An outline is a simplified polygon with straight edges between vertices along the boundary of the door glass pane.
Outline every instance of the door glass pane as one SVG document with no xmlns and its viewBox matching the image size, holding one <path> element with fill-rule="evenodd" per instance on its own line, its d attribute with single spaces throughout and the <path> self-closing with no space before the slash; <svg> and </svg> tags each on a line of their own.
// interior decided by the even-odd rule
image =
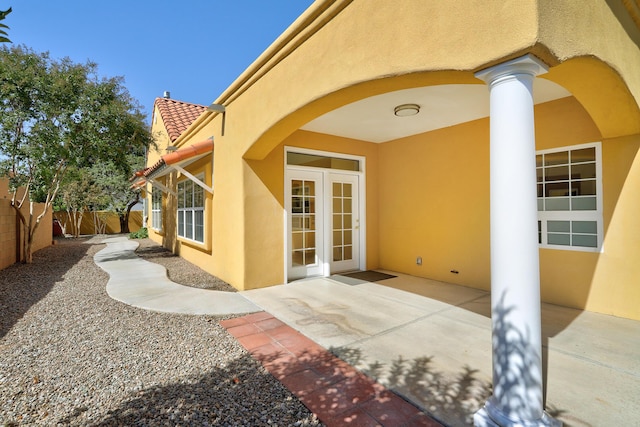
<svg viewBox="0 0 640 427">
<path fill-rule="evenodd" d="M 345 183 L 344 186 L 344 197 L 352 197 L 352 184 L 348 183 Z"/>
<path fill-rule="evenodd" d="M 304 265 L 304 256 L 303 251 L 293 251 L 292 254 L 292 264 L 295 268 L 295 266 L 300 266 Z"/>
<path fill-rule="evenodd" d="M 315 198 L 311 197 L 304 197 L 304 212 L 308 214 L 311 214 L 315 213 L 315 208 L 316 210 L 315 203 Z"/>
<path fill-rule="evenodd" d="M 342 199 L 338 197 L 334 197 L 333 200 L 333 212 L 336 213 L 341 213 L 342 211 Z"/>
<path fill-rule="evenodd" d="M 306 232 L 305 235 L 304 242 L 305 248 L 315 248 L 316 244 L 316 233 L 314 232 Z"/>
<path fill-rule="evenodd" d="M 301 231 L 303 228 L 303 219 L 301 215 L 293 215 L 292 218 L 292 231 Z"/>
<path fill-rule="evenodd" d="M 333 215 L 333 228 L 338 230 L 342 229 L 342 215 L 338 214 L 339 215 Z"/>
<path fill-rule="evenodd" d="M 338 197 L 342 196 L 342 187 L 341 183 L 335 182 L 332 184 L 333 190 L 333 195 L 334 197 Z"/>
<path fill-rule="evenodd" d="M 345 198 L 343 202 L 343 211 L 346 213 L 352 213 L 352 199 L 350 198 Z"/>
<path fill-rule="evenodd" d="M 303 197 L 293 196 L 292 199 L 292 213 L 295 214 L 299 213 L 303 213 L 303 207 L 304 199 Z"/>
<path fill-rule="evenodd" d="M 343 259 L 346 260 L 351 260 L 352 258 L 352 246 L 346 246 L 344 247 L 343 256 L 344 254 Z"/>
<path fill-rule="evenodd" d="M 315 182 L 313 181 L 304 181 L 304 195 L 310 196 L 314 196 L 315 194 Z"/>
<path fill-rule="evenodd" d="M 352 244 L 353 209 L 355 208 L 353 204 L 353 184 L 348 182 L 335 182 L 332 184 L 333 234 L 333 262 L 346 261 L 350 261 L 353 259 L 352 255 L 353 251 Z"/>
<path fill-rule="evenodd" d="M 342 247 L 340 246 L 333 248 L 333 261 L 341 261 L 343 260 L 342 253 Z"/>
<path fill-rule="evenodd" d="M 292 180 L 292 195 L 301 195 L 303 194 L 303 190 L 302 181 L 300 180 Z"/>
<path fill-rule="evenodd" d="M 344 229 L 351 229 L 352 227 L 352 215 L 344 215 Z"/>
<path fill-rule="evenodd" d="M 295 267 L 307 266 L 317 264 L 316 247 L 316 193 L 315 182 L 310 180 L 291 180 L 291 207 L 292 211 L 291 222 L 291 248 L 292 266 Z"/>
<path fill-rule="evenodd" d="M 334 231 L 333 234 L 333 245 L 336 246 L 342 245 L 342 231 Z"/>
<path fill-rule="evenodd" d="M 316 263 L 316 254 L 315 249 L 311 250 L 305 250 L 304 253 L 304 265 L 312 265 Z"/>
</svg>

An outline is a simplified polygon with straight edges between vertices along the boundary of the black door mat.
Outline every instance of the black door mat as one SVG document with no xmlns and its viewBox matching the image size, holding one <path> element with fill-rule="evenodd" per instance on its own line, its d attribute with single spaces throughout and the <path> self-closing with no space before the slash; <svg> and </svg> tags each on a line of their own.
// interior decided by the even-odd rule
<svg viewBox="0 0 640 427">
<path fill-rule="evenodd" d="M 396 276 L 372 270 L 365 271 L 360 271 L 356 272 L 337 275 L 332 275 L 331 278 L 340 282 L 350 285 L 356 285 L 368 282 L 375 282 L 388 279 L 394 278 L 398 276 Z"/>
</svg>

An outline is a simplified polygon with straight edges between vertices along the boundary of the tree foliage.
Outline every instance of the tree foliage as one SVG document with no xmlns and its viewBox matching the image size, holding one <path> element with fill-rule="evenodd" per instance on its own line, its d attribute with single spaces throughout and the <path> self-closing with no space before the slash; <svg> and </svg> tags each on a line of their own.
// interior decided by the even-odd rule
<svg viewBox="0 0 640 427">
<path fill-rule="evenodd" d="M 10 43 L 11 41 L 8 37 L 7 31 L 5 30 L 10 28 L 7 25 L 3 24 L 0 22 L 0 43 Z M 0 21 L 2 21 L 12 12 L 12 8 L 11 7 L 5 11 L 0 11 Z"/>
<path fill-rule="evenodd" d="M 106 199 L 103 209 L 109 210 L 118 214 L 120 221 L 120 229 L 121 233 L 129 233 L 129 228 L 128 224 L 130 211 L 140 200 L 140 192 L 132 190 L 130 185 L 129 178 L 135 171 L 144 167 L 145 158 L 143 153 L 131 153 L 124 158 L 122 164 L 118 165 L 111 161 L 101 162 L 95 165 L 91 169 L 91 173 L 101 193 L 105 195 Z"/>
<path fill-rule="evenodd" d="M 85 211 L 92 210 L 99 207 L 98 206 L 106 203 L 106 195 L 101 192 L 100 189 L 87 169 L 73 167 L 68 169 L 64 179 L 61 183 L 61 188 L 55 200 L 53 206 L 56 211 L 65 210 L 67 215 L 67 227 L 66 232 L 71 234 L 77 238 L 80 234 L 81 226 Z"/>
<path fill-rule="evenodd" d="M 0 173 L 9 176 L 11 189 L 15 191 L 12 204 L 17 211 L 25 230 L 25 256 L 28 263 L 31 259 L 30 248 L 34 233 L 56 196 L 68 170 L 88 168 L 100 163 L 111 163 L 114 169 L 124 174 L 132 172 L 130 166 L 125 160 L 128 154 L 139 153 L 152 142 L 139 107 L 123 85 L 123 78 L 99 78 L 96 63 L 77 64 L 67 58 L 60 60 L 51 59 L 48 53 L 37 53 L 23 46 L 0 47 Z M 25 200 L 17 200 L 15 190 L 20 186 L 25 188 L 31 202 L 44 202 L 44 210 L 36 215 L 32 211 L 28 219 L 18 211 Z"/>
</svg>

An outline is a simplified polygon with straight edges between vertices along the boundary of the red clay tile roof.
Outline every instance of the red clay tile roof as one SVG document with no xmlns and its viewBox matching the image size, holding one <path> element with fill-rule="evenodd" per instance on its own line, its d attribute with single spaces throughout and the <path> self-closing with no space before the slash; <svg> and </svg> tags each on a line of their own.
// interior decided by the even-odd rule
<svg viewBox="0 0 640 427">
<path fill-rule="evenodd" d="M 205 106 L 175 100 L 166 98 L 156 98 L 155 105 L 158 109 L 163 120 L 167 131 L 172 142 L 173 142 L 206 110 Z"/>
<path fill-rule="evenodd" d="M 190 146 L 185 147 L 171 153 L 163 155 L 155 164 L 140 171 L 136 172 L 133 179 L 144 176 L 145 177 L 150 177 L 162 170 L 167 166 L 175 164 L 195 157 L 205 153 L 210 152 L 214 149 L 214 144 L 213 139 L 207 139 L 207 140 L 196 143 Z"/>
</svg>

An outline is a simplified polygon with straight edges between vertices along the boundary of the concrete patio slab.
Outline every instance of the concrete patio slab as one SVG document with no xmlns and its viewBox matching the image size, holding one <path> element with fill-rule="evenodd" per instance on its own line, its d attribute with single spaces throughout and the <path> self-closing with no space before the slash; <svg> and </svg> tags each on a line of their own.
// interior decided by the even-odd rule
<svg viewBox="0 0 640 427">
<path fill-rule="evenodd" d="M 491 367 L 491 341 L 490 296 L 487 292 L 381 270 L 398 277 L 374 283 L 346 284 L 327 278 L 308 279 L 279 286 L 242 292 L 245 296 L 263 309 L 372 376 L 448 425 L 465 425 L 490 393 Z M 547 410 L 567 426 L 640 425 L 640 408 L 637 404 L 640 388 L 640 322 L 546 304 L 542 304 L 543 342 L 546 372 Z"/>
</svg>

